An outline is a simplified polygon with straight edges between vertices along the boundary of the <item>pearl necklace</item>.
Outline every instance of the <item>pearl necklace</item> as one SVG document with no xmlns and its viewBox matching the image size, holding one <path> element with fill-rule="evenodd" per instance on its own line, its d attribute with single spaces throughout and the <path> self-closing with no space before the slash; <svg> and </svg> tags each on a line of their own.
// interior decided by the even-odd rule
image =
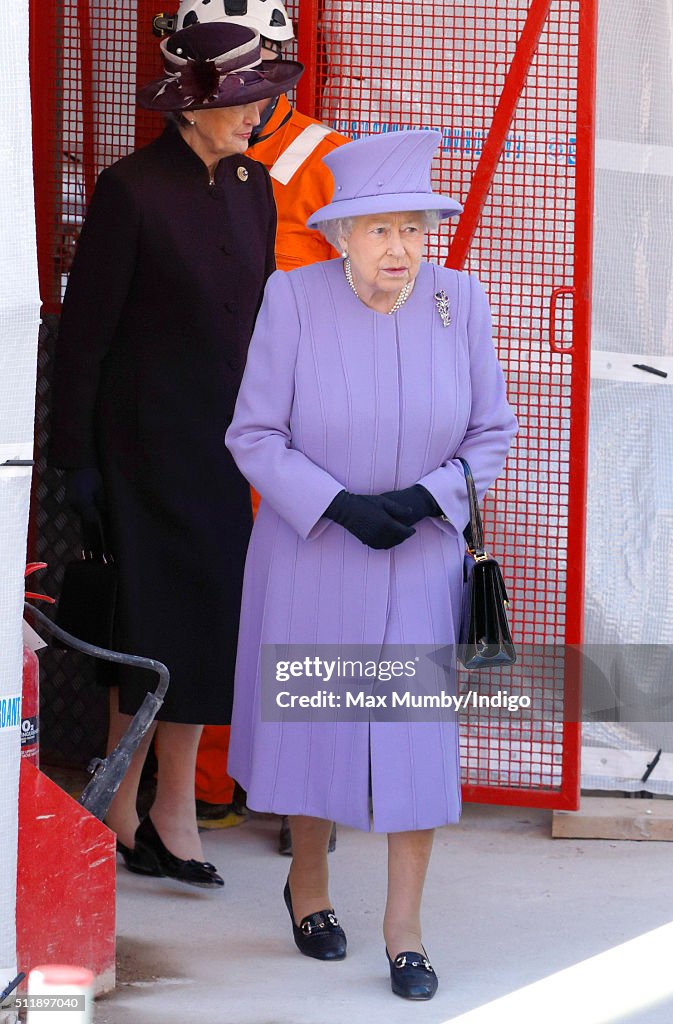
<svg viewBox="0 0 673 1024">
<path fill-rule="evenodd" d="M 386 315 L 393 315 L 404 304 L 409 296 L 412 286 L 412 282 L 408 280 L 403 287 L 393 305 Z M 363 301 L 358 293 L 353 280 L 351 266 L 350 257 L 345 257 L 343 265 L 346 279 L 350 287 L 357 298 Z"/>
</svg>

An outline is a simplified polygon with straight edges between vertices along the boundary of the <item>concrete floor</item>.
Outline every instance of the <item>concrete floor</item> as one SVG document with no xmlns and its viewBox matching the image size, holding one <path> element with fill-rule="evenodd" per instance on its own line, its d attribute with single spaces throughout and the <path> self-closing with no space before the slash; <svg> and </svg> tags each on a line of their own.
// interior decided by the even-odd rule
<svg viewBox="0 0 673 1024">
<path fill-rule="evenodd" d="M 204 834 L 205 855 L 217 865 L 227 881 L 223 892 L 206 892 L 165 880 L 147 880 L 118 868 L 118 989 L 96 1003 L 96 1024 L 364 1024 L 408 1022 L 478 1024 L 617 1024 L 670 1024 L 673 1020 L 673 851 L 669 843 L 552 840 L 549 811 L 467 805 L 460 826 L 438 831 L 426 890 L 425 943 L 440 979 L 440 991 L 430 1003 L 408 1003 L 391 995 L 380 929 L 385 887 L 385 837 L 339 828 L 337 851 L 330 856 L 333 900 L 350 942 L 347 960 L 330 965 L 302 957 L 294 946 L 281 894 L 289 862 L 276 854 L 277 820 L 258 816 L 239 828 Z"/>
</svg>

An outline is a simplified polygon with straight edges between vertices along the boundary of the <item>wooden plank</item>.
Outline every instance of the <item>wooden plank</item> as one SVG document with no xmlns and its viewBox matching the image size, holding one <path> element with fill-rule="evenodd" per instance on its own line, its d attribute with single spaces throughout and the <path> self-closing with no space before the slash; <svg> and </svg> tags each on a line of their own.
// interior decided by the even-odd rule
<svg viewBox="0 0 673 1024">
<path fill-rule="evenodd" d="M 639 781 L 656 755 L 656 749 L 630 750 L 583 746 L 581 752 L 582 776 Z M 673 753 L 663 752 L 651 776 L 652 781 L 663 782 L 673 782 Z M 602 788 L 595 784 L 586 788 Z"/>
<path fill-rule="evenodd" d="M 579 811 L 554 811 L 552 819 L 552 838 L 673 841 L 673 801 L 656 799 L 597 797 L 583 797 Z"/>
</svg>

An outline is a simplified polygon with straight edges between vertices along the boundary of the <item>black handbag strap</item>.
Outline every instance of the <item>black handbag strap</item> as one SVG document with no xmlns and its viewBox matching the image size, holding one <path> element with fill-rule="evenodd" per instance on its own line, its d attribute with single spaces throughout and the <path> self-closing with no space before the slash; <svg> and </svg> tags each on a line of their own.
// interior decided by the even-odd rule
<svg viewBox="0 0 673 1024">
<path fill-rule="evenodd" d="M 459 456 L 464 472 L 466 481 L 470 514 L 470 522 L 464 531 L 464 535 L 469 550 L 477 556 L 484 554 L 483 529 L 475 485 L 471 469 L 467 461 Z"/>
</svg>

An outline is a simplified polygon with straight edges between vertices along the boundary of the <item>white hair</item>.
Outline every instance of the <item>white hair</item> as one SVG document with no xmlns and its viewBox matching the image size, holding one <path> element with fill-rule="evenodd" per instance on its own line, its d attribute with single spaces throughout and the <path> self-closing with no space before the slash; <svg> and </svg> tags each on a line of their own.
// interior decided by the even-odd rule
<svg viewBox="0 0 673 1024">
<path fill-rule="evenodd" d="M 337 250 L 341 250 L 344 243 L 350 235 L 356 218 L 352 217 L 347 217 L 321 221 L 316 224 L 316 229 L 321 232 L 328 242 Z"/>
<path fill-rule="evenodd" d="M 335 249 L 341 250 L 351 233 L 358 216 L 347 217 L 320 221 L 315 226 Z M 418 213 L 422 219 L 424 230 L 432 231 L 437 228 L 441 220 L 440 211 L 432 208 L 432 210 L 410 211 L 403 212 Z"/>
</svg>

